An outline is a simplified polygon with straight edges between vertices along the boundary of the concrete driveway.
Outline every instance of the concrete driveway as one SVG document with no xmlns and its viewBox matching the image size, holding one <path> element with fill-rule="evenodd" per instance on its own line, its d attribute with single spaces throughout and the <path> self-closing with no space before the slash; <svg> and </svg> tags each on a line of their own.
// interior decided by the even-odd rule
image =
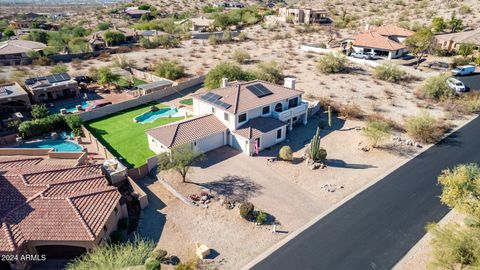
<svg viewBox="0 0 480 270">
<path fill-rule="evenodd" d="M 281 230 L 293 231 L 329 207 L 320 201 L 317 197 L 280 175 L 269 166 L 267 162 L 267 157 L 251 157 L 239 152 L 231 147 L 226 146 L 207 153 L 207 160 L 193 168 L 189 176 L 190 179 L 201 186 L 218 192 L 238 201 L 250 201 L 258 208 L 274 216 L 281 224 Z"/>
<path fill-rule="evenodd" d="M 473 73 L 475 74 L 464 76 L 455 76 L 455 78 L 461 81 L 462 81 L 469 91 L 480 91 L 480 73 Z"/>
</svg>

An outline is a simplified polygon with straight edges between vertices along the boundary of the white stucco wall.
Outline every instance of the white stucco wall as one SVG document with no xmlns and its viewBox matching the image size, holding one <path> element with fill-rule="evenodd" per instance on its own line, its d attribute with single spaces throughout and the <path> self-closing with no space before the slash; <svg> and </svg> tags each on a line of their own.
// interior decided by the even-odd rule
<svg viewBox="0 0 480 270">
<path fill-rule="evenodd" d="M 158 154 L 169 151 L 167 147 L 165 146 L 148 134 L 147 133 L 147 138 L 149 147 L 151 150 L 157 154 Z"/>
</svg>

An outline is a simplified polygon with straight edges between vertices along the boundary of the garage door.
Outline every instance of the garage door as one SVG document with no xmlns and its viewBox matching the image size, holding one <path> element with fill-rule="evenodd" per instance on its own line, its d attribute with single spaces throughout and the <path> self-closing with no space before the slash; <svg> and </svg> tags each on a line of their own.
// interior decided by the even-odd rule
<svg viewBox="0 0 480 270">
<path fill-rule="evenodd" d="M 224 132 L 222 132 L 196 141 L 196 149 L 199 151 L 203 152 L 207 152 L 213 150 L 222 146 L 225 145 L 224 140 Z"/>
<path fill-rule="evenodd" d="M 46 246 L 37 246 L 35 247 L 39 255 L 45 255 L 47 259 L 73 259 L 85 253 L 86 249 L 81 247 L 71 246 L 53 245 L 50 245 Z"/>
</svg>

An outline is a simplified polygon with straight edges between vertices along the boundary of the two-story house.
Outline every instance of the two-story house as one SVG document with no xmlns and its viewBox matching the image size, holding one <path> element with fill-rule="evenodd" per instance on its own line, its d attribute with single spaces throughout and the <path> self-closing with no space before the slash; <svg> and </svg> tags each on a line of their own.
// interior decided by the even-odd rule
<svg viewBox="0 0 480 270">
<path fill-rule="evenodd" d="M 178 122 L 148 130 L 147 135 L 150 149 L 156 153 L 164 152 L 176 146 L 189 143 L 198 151 L 206 152 L 222 146 L 228 145 L 250 155 L 256 154 L 263 149 L 270 147 L 285 140 L 287 132 L 299 123 L 306 124 L 307 118 L 308 104 L 302 100 L 303 92 L 295 89 L 295 79 L 287 78 L 284 86 L 257 80 L 230 84 L 224 79 L 221 88 L 193 96 L 193 103 L 194 117 Z"/>
</svg>

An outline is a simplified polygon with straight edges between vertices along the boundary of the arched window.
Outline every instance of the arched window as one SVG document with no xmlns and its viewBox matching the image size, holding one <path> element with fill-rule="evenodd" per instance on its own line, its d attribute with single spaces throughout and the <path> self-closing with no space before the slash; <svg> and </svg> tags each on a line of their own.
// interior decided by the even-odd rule
<svg viewBox="0 0 480 270">
<path fill-rule="evenodd" d="M 279 103 L 275 105 L 275 112 L 282 112 L 283 108 L 282 109 L 282 105 L 283 104 Z"/>
</svg>

